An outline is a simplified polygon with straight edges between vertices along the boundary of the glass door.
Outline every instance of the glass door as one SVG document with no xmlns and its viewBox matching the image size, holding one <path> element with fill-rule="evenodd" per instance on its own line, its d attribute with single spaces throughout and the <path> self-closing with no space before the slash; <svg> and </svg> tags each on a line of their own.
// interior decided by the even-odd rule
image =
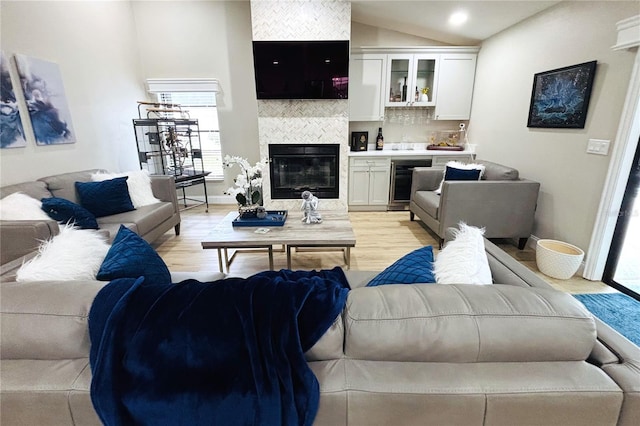
<svg viewBox="0 0 640 426">
<path fill-rule="evenodd" d="M 387 66 L 388 72 L 387 87 L 389 92 L 387 97 L 386 106 L 407 106 L 409 102 L 413 99 L 413 93 L 410 89 L 411 85 L 411 79 L 413 72 L 413 54 L 394 54 L 388 56 L 388 62 Z"/>
<path fill-rule="evenodd" d="M 438 55 L 430 54 L 388 54 L 387 71 L 387 88 L 388 92 L 386 99 L 385 106 L 394 107 L 429 106 L 435 106 L 438 62 Z"/>
<path fill-rule="evenodd" d="M 436 56 L 432 55 L 415 55 L 414 77 L 412 81 L 413 96 L 414 106 L 435 106 L 436 94 L 436 87 L 435 83 L 437 80 L 436 76 L 437 68 L 437 63 Z"/>
<path fill-rule="evenodd" d="M 640 300 L 640 141 L 639 141 L 620 210 L 609 254 L 603 276 L 603 281 L 615 288 Z"/>
</svg>

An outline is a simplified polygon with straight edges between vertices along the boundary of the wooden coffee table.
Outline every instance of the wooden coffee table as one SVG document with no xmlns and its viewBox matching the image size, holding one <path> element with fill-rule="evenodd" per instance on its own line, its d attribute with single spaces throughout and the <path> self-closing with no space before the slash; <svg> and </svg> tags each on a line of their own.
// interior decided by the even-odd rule
<svg viewBox="0 0 640 426">
<path fill-rule="evenodd" d="M 227 271 L 239 249 L 249 249 L 262 248 L 267 250 L 269 259 L 269 269 L 273 271 L 273 245 L 280 245 L 286 250 L 287 260 L 287 268 L 291 270 L 291 249 L 304 250 L 325 251 L 331 249 L 338 249 L 342 251 L 347 270 L 350 268 L 350 249 L 355 246 L 356 240 L 347 212 L 321 211 L 323 222 L 318 224 L 306 224 L 301 221 L 302 212 L 289 212 L 285 224 L 281 226 L 261 227 L 269 230 L 265 233 L 255 233 L 260 227 L 232 227 L 232 221 L 238 216 L 238 212 L 230 212 L 222 220 L 201 243 L 203 249 L 217 249 L 220 272 L 224 272 L 223 263 Z M 236 249 L 232 256 L 228 257 L 228 249 Z"/>
</svg>

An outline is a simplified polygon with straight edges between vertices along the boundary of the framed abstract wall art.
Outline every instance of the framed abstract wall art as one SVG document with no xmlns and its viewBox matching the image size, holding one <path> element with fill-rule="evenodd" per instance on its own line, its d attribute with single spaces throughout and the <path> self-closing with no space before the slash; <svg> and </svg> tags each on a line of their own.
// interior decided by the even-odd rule
<svg viewBox="0 0 640 426">
<path fill-rule="evenodd" d="M 597 61 L 593 61 L 534 74 L 534 79 L 527 127 L 542 128 L 584 128 L 595 74 Z"/>
<path fill-rule="evenodd" d="M 26 146 L 26 140 L 23 126 L 18 107 L 17 100 L 11 79 L 9 65 L 4 52 L 0 52 L 0 148 L 17 148 Z"/>
<path fill-rule="evenodd" d="M 57 64 L 23 55 L 15 55 L 17 69 L 28 110 L 35 139 L 37 145 L 69 144 L 75 142 L 75 136 L 72 125 L 70 113 L 66 99 L 60 70 Z"/>
</svg>

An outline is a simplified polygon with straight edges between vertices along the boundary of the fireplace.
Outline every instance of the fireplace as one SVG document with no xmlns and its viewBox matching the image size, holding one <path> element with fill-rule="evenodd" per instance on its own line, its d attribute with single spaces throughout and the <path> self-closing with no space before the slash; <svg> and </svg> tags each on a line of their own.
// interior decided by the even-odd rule
<svg viewBox="0 0 640 426">
<path fill-rule="evenodd" d="M 339 144 L 269 144 L 271 199 L 299 199 L 303 191 L 308 190 L 321 199 L 339 198 Z"/>
</svg>

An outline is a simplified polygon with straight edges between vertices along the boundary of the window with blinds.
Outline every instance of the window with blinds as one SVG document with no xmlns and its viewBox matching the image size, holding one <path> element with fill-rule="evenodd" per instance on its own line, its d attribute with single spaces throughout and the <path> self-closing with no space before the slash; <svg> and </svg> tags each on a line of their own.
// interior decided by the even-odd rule
<svg viewBox="0 0 640 426">
<path fill-rule="evenodd" d="M 190 118 L 198 120 L 203 161 L 204 170 L 212 172 L 205 178 L 208 180 L 220 180 L 224 178 L 223 171 L 218 116 L 217 112 L 215 92 L 202 91 L 194 92 L 160 92 L 156 93 L 158 102 L 174 104 L 179 104 L 183 110 L 187 111 Z"/>
</svg>

